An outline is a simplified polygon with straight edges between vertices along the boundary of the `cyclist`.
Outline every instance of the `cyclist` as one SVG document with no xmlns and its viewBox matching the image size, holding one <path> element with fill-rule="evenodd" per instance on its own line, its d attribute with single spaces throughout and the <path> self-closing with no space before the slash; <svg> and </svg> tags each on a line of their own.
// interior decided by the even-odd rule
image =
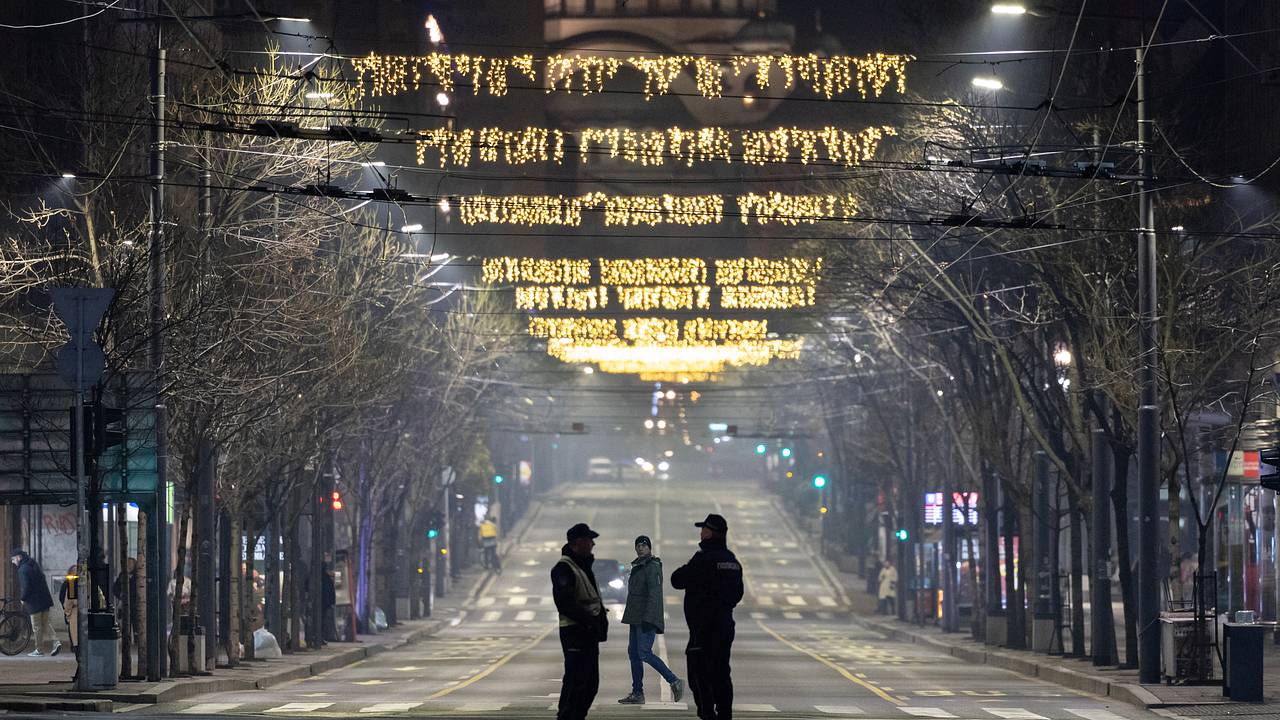
<svg viewBox="0 0 1280 720">
<path fill-rule="evenodd" d="M 499 531 L 495 516 L 490 516 L 479 525 L 479 538 L 482 550 L 482 561 L 484 566 L 501 573 L 500 561 L 498 555 L 498 539 Z"/>
</svg>

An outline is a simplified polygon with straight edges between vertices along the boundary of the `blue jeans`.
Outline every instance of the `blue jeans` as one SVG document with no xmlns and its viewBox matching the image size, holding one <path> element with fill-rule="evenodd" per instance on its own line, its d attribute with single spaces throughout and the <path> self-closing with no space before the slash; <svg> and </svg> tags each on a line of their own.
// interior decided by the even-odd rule
<svg viewBox="0 0 1280 720">
<path fill-rule="evenodd" d="M 644 663 L 648 664 L 656 670 L 668 684 L 675 681 L 677 677 L 663 661 L 660 657 L 653 653 L 652 649 L 657 633 L 644 631 L 639 624 L 629 625 L 630 629 L 628 648 L 628 656 L 630 660 L 632 679 L 632 693 L 643 694 Z"/>
</svg>

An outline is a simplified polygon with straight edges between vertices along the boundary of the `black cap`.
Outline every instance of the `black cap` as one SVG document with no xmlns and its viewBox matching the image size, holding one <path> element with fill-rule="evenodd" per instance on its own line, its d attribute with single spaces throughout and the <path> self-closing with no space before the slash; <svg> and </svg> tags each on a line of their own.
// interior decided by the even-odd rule
<svg viewBox="0 0 1280 720">
<path fill-rule="evenodd" d="M 571 542 L 581 537 L 598 538 L 599 534 L 591 530 L 586 523 L 578 523 L 568 529 L 566 534 L 567 540 Z"/>
<path fill-rule="evenodd" d="M 649 537 L 645 535 L 639 535 L 635 540 L 634 545 L 642 545 L 652 547 L 652 543 Z"/>
<path fill-rule="evenodd" d="M 695 523 L 695 527 L 705 527 L 713 531 L 721 533 L 727 533 L 728 527 L 726 519 L 721 515 L 712 513 L 708 515 L 704 521 Z"/>
</svg>

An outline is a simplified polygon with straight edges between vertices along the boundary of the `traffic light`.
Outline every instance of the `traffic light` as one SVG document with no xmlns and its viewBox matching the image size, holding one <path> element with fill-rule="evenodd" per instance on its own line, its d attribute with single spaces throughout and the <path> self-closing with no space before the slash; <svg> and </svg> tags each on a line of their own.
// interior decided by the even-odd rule
<svg viewBox="0 0 1280 720">
<path fill-rule="evenodd" d="M 344 505 L 340 491 L 334 490 L 331 494 L 331 505 L 333 510 L 338 511 L 343 509 Z"/>
<path fill-rule="evenodd" d="M 438 530 L 434 527 L 427 529 L 426 537 L 429 539 L 433 539 L 437 538 L 439 534 Z"/>
<path fill-rule="evenodd" d="M 829 510 L 827 506 L 823 505 L 825 506 L 820 506 L 819 511 L 820 514 L 827 514 Z"/>
<path fill-rule="evenodd" d="M 98 405 L 86 406 L 86 411 L 90 407 L 94 408 L 92 415 L 93 420 L 92 424 L 94 435 L 93 453 L 100 456 L 103 452 L 112 447 L 124 443 L 126 435 L 125 422 L 125 411 L 120 408 Z"/>
<path fill-rule="evenodd" d="M 827 479 L 824 475 L 818 474 L 820 475 L 814 475 L 812 479 L 812 484 L 815 489 L 824 489 L 827 483 Z"/>
<path fill-rule="evenodd" d="M 783 447 L 780 452 L 781 456 L 784 458 L 790 458 L 792 455 L 792 449 L 789 447 Z"/>
<path fill-rule="evenodd" d="M 904 528 L 896 530 L 895 535 L 896 539 L 901 542 L 904 542 L 908 540 L 908 531 Z"/>
<path fill-rule="evenodd" d="M 496 474 L 493 479 L 495 484 L 501 485 L 504 481 L 504 477 L 500 474 Z"/>
<path fill-rule="evenodd" d="M 766 453 L 767 447 L 764 443 L 760 443 L 755 446 L 755 451 L 757 455 L 763 455 Z"/>
</svg>

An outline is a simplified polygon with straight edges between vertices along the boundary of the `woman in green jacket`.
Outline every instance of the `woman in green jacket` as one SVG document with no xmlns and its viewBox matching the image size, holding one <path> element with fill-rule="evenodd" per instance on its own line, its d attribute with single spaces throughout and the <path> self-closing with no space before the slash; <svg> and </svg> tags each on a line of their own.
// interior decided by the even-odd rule
<svg viewBox="0 0 1280 720">
<path fill-rule="evenodd" d="M 623 704 L 645 704 L 645 698 L 643 686 L 644 664 L 648 664 L 656 670 L 671 687 L 673 701 L 680 702 L 685 685 L 652 650 L 656 635 L 664 632 L 663 579 L 661 560 L 652 554 L 651 540 L 642 534 L 635 541 L 636 558 L 633 562 L 629 580 L 628 595 L 622 621 L 630 626 L 628 653 L 630 661 L 633 687 L 629 695 L 618 701 Z"/>
</svg>

